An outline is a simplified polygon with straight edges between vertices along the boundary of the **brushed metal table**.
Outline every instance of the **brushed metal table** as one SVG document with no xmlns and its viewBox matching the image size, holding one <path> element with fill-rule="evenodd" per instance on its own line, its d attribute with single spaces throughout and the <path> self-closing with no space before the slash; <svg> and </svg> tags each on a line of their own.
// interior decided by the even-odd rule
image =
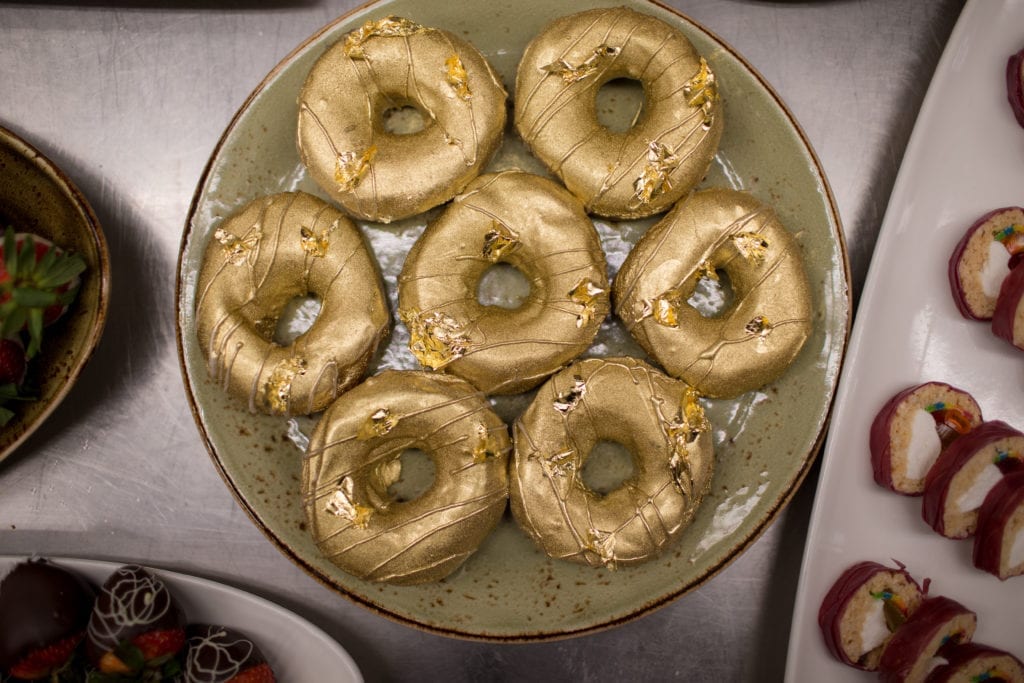
<svg viewBox="0 0 1024 683">
<path fill-rule="evenodd" d="M 36 434 L 0 466 L 0 554 L 43 554 L 139 562 L 223 581 L 275 601 L 322 627 L 353 656 L 367 680 L 610 680 L 768 681 L 782 678 L 791 614 L 816 478 L 816 467 L 784 514 L 747 552 L 705 586 L 648 616 L 611 630 L 563 641 L 513 646 L 454 640 L 408 628 L 359 608 L 306 576 L 267 541 L 232 498 L 209 461 L 186 403 L 174 343 L 174 283 L 177 252 L 186 213 L 201 171 L 224 127 L 252 89 L 277 62 L 322 25 L 358 5 L 354 0 L 234 1 L 87 0 L 77 3 L 0 3 L 0 122 L 42 150 L 76 182 L 93 205 L 108 238 L 112 263 L 113 293 L 106 332 L 96 354 L 66 401 Z M 962 0 L 825 0 L 817 2 L 762 2 L 750 0 L 669 0 L 671 5 L 706 26 L 744 55 L 777 90 L 801 123 L 829 177 L 846 231 L 856 294 L 860 289 L 902 154 L 933 70 L 963 4 Z"/>
</svg>

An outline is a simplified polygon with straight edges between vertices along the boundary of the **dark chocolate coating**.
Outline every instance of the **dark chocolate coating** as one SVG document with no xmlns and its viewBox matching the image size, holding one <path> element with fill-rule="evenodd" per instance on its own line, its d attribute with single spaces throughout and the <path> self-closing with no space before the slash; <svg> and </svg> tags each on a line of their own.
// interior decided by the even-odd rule
<svg viewBox="0 0 1024 683">
<path fill-rule="evenodd" d="M 184 669 L 186 683 L 225 683 L 240 673 L 250 668 L 266 663 L 266 660 L 259 648 L 251 639 L 236 630 L 224 627 L 202 624 L 190 624 L 187 629 L 187 652 Z"/>
<path fill-rule="evenodd" d="M 48 646 L 85 631 L 95 594 L 94 588 L 81 577 L 41 558 L 20 563 L 0 581 L 0 671 L 6 671 L 33 650 Z"/>
<path fill-rule="evenodd" d="M 131 640 L 140 635 L 154 631 L 184 628 L 185 622 L 184 614 L 164 582 L 142 567 L 135 565 L 126 565 L 116 570 L 103 585 L 90 618 L 87 633 L 87 652 L 95 665 L 105 653 L 113 650 L 122 642 Z"/>
</svg>

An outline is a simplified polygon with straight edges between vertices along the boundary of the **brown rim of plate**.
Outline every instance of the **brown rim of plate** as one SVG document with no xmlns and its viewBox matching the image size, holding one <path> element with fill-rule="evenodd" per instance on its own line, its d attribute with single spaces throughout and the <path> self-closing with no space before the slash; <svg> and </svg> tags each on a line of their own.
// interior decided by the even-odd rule
<svg viewBox="0 0 1024 683">
<path fill-rule="evenodd" d="M 89 277 L 98 277 L 97 298 L 85 347 L 76 351 L 74 361 L 59 389 L 53 393 L 45 407 L 27 424 L 22 425 L 23 432 L 13 441 L 0 450 L 0 464 L 39 428 L 65 398 L 79 377 L 86 364 L 91 358 L 101 338 L 107 317 L 110 288 L 110 264 L 107 243 L 98 219 L 88 201 L 72 180 L 53 162 L 37 148 L 9 129 L 0 124 L 0 142 L 7 144 L 32 164 L 43 176 L 51 179 L 80 215 L 85 237 L 95 247 L 97 263 L 89 263 Z M 83 305 L 80 296 L 75 305 Z"/>
<path fill-rule="evenodd" d="M 645 616 L 703 585 L 727 567 L 760 537 L 792 499 L 820 453 L 828 428 L 832 408 L 849 338 L 852 315 L 850 304 L 850 265 L 845 237 L 834 196 L 818 157 L 802 128 L 776 91 L 752 65 L 730 45 L 700 23 L 657 0 L 640 0 L 670 13 L 704 34 L 740 63 L 771 97 L 802 142 L 827 197 L 827 210 L 836 228 L 837 245 L 842 257 L 844 296 L 847 303 L 843 337 L 840 344 L 840 356 L 825 416 L 817 436 L 802 465 L 782 495 L 754 529 L 720 562 L 690 584 L 675 592 L 643 605 L 628 615 L 583 628 L 558 632 L 523 633 L 512 636 L 470 632 L 424 623 L 390 611 L 341 587 L 305 561 L 265 525 L 242 495 L 223 465 L 202 421 L 189 377 L 184 353 L 181 304 L 183 284 L 182 272 L 185 249 L 191 233 L 191 225 L 214 162 L 233 129 L 255 99 L 294 58 L 326 34 L 355 15 L 369 9 L 382 0 L 372 0 L 338 17 L 322 27 L 296 47 L 275 66 L 254 89 L 235 113 L 219 139 L 200 177 L 187 215 L 179 251 L 176 277 L 175 326 L 179 363 L 189 405 L 204 444 L 217 470 L 236 500 L 254 524 L 283 555 L 324 586 L 372 612 L 396 622 L 427 632 L 471 641 L 523 643 L 561 640 L 611 629 Z"/>
</svg>

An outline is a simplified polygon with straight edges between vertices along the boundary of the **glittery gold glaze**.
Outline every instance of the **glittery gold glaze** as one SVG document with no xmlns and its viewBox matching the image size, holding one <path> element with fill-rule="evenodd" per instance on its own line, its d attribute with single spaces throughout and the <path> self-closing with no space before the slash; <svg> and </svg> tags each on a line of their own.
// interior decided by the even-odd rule
<svg viewBox="0 0 1024 683">
<path fill-rule="evenodd" d="M 490 409 L 485 399 L 469 384 L 454 377 L 423 372 L 387 371 L 371 378 L 342 396 L 326 411 L 313 432 L 302 469 L 302 503 L 309 529 L 320 551 L 340 568 L 364 580 L 409 584 L 440 580 L 460 566 L 477 548 L 503 516 L 508 496 L 507 464 L 511 446 L 507 427 Z M 434 482 L 421 496 L 409 501 L 396 501 L 387 489 L 401 474 L 401 453 L 418 448 L 434 460 Z M 377 424 L 385 413 L 392 422 L 384 433 L 370 434 L 364 425 Z"/>
<path fill-rule="evenodd" d="M 553 181 L 517 170 L 478 177 L 437 219 L 431 222 L 409 253 L 399 280 L 399 314 L 410 330 L 410 348 L 423 365 L 461 376 L 488 395 L 518 393 L 530 389 L 588 348 L 609 310 L 609 290 L 604 256 L 596 230 L 577 199 Z M 480 304 L 477 293 L 480 278 L 495 263 L 510 264 L 526 277 L 531 287 L 529 297 L 516 310 Z M 424 323 L 433 318 L 447 323 L 441 331 Z M 441 337 L 458 340 L 458 344 L 440 344 Z"/>
<path fill-rule="evenodd" d="M 583 201 L 589 213 L 620 218 L 637 218 L 665 211 L 702 179 L 716 151 L 723 129 L 722 104 L 713 72 L 680 31 L 651 16 L 622 7 L 591 10 L 557 19 L 528 45 L 516 74 L 515 126 L 532 151 Z M 603 85 L 619 77 L 641 81 L 644 91 L 643 111 L 633 126 L 621 134 L 600 125 L 595 112 L 597 94 Z"/>
<path fill-rule="evenodd" d="M 387 222 L 413 215 L 449 200 L 480 173 L 500 144 L 506 119 L 505 92 L 501 82 L 484 57 L 471 44 L 443 30 L 421 26 L 401 17 L 389 17 L 369 22 L 326 50 L 311 69 L 299 95 L 297 142 L 300 157 L 314 180 L 351 215 L 367 220 Z M 423 118 L 424 129 L 408 134 L 387 132 L 382 118 L 387 109 L 414 106 Z"/>
<path fill-rule="evenodd" d="M 613 289 L 614 309 L 641 346 L 672 375 L 683 379 L 710 397 L 733 397 L 766 384 L 779 377 L 796 357 L 811 330 L 812 299 L 798 243 L 780 222 L 772 209 L 747 193 L 721 188 L 692 193 L 640 239 L 618 272 Z M 705 317 L 688 303 L 701 277 L 717 277 L 717 270 L 727 272 L 733 293 L 732 303 L 713 317 Z"/>
<path fill-rule="evenodd" d="M 511 509 L 518 524 L 552 557 L 610 568 L 649 560 L 684 531 L 710 485 L 714 464 L 711 430 L 695 392 L 683 382 L 668 377 L 635 358 L 618 358 L 582 360 L 553 376 L 539 390 L 533 402 L 514 425 L 514 452 L 510 472 Z M 587 488 L 580 476 L 588 455 L 599 441 L 617 441 L 634 456 L 634 474 L 622 486 L 602 496 Z"/>
<path fill-rule="evenodd" d="M 245 400 L 250 411 L 291 415 L 317 412 L 361 378 L 382 337 L 388 332 L 389 314 L 378 269 L 356 227 L 343 214 L 320 199 L 304 193 L 283 193 L 255 199 L 220 224 L 207 246 L 197 288 L 196 319 L 197 335 L 212 378 L 225 390 Z M 272 341 L 280 313 L 290 300 L 312 294 L 321 301 L 321 310 L 312 327 L 286 347 Z"/>
</svg>

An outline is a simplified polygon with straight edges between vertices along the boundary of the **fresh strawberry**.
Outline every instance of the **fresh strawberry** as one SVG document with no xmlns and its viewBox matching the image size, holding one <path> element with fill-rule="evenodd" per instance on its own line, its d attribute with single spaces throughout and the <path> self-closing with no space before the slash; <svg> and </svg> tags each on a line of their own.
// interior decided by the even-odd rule
<svg viewBox="0 0 1024 683">
<path fill-rule="evenodd" d="M 84 632 L 69 637 L 49 646 L 32 651 L 25 656 L 9 669 L 10 675 L 17 679 L 36 680 L 44 678 L 67 664 L 73 656 L 75 649 L 84 636 Z"/>
<path fill-rule="evenodd" d="M 136 636 L 131 642 L 141 651 L 144 660 L 149 664 L 161 662 L 181 651 L 185 644 L 185 632 L 184 627 L 164 630 L 152 631 Z"/>
<path fill-rule="evenodd" d="M 231 679 L 226 683 L 276 683 L 276 679 L 271 668 L 268 663 L 264 662 L 255 666 L 250 667 L 242 671 Z"/>
<path fill-rule="evenodd" d="M 29 334 L 27 358 L 33 358 L 41 347 L 43 327 L 53 323 L 62 315 L 73 300 L 80 284 L 80 275 L 87 266 L 80 255 L 67 253 L 45 238 L 25 233 L 15 233 L 12 227 L 7 227 L 0 248 L 0 338 L 10 338 L 26 329 Z"/>
</svg>

